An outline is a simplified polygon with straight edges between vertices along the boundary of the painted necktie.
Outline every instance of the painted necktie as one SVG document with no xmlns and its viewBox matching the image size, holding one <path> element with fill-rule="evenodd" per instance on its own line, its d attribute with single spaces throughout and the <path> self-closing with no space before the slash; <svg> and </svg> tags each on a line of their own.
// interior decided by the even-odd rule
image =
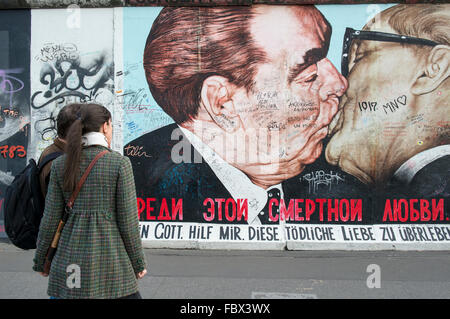
<svg viewBox="0 0 450 319">
<path fill-rule="evenodd" d="M 268 195 L 266 204 L 262 211 L 260 212 L 258 216 L 262 224 L 274 224 L 274 223 L 278 224 L 278 219 L 277 217 L 279 214 L 279 207 L 281 196 L 280 190 L 278 188 L 274 188 L 266 192 Z M 276 219 L 277 219 L 277 221 L 272 221 L 270 217 L 269 210 L 269 204 L 271 205 L 272 209 L 271 216 Z M 275 201 L 269 202 L 273 199 L 277 199 L 277 201 Z"/>
</svg>

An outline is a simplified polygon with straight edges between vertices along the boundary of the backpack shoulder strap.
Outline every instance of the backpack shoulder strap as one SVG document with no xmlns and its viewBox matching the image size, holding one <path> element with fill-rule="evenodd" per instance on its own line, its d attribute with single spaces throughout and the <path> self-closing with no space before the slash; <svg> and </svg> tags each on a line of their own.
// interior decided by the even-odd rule
<svg viewBox="0 0 450 319">
<path fill-rule="evenodd" d="M 51 161 L 55 160 L 55 159 L 63 154 L 62 152 L 53 152 L 44 157 L 38 167 L 39 172 L 41 171 L 43 167 Z"/>
</svg>

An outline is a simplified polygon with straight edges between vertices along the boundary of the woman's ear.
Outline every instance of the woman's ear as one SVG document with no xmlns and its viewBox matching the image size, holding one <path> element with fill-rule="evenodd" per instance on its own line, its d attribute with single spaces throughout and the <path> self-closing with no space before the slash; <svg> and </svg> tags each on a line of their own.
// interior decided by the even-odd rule
<svg viewBox="0 0 450 319">
<path fill-rule="evenodd" d="M 450 47 L 446 45 L 437 45 L 432 49 L 428 55 L 424 68 L 423 72 L 416 80 L 411 89 L 411 92 L 416 95 L 420 95 L 429 93 L 433 91 L 437 88 L 449 77 L 450 73 L 449 62 L 450 64 Z"/>
<path fill-rule="evenodd" d="M 228 132 L 234 131 L 239 127 L 240 121 L 237 113 L 236 114 L 233 102 L 231 98 L 232 90 L 232 86 L 225 77 L 219 76 L 210 76 L 203 81 L 201 92 L 201 104 L 218 126 Z"/>
<path fill-rule="evenodd" d="M 100 127 L 100 133 L 105 134 L 107 129 L 107 125 L 106 123 L 108 122 L 104 122 Z"/>
<path fill-rule="evenodd" d="M 100 133 L 106 134 L 108 132 L 109 128 L 109 127 L 111 124 L 111 120 L 107 120 L 109 121 L 103 123 L 100 128 Z"/>
</svg>

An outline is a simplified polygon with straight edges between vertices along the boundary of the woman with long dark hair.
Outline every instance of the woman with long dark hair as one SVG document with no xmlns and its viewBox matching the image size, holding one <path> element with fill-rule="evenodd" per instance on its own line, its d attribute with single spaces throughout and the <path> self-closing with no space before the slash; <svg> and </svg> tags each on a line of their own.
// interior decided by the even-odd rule
<svg viewBox="0 0 450 319">
<path fill-rule="evenodd" d="M 52 165 L 44 213 L 40 227 L 33 269 L 45 276 L 44 269 L 45 258 L 67 203 L 83 174 L 93 159 L 104 150 L 109 151 L 96 162 L 80 190 L 61 233 L 59 244 L 50 267 L 48 293 L 52 298 L 141 298 L 138 289 L 137 280 L 146 274 L 146 264 L 140 237 L 134 179 L 131 164 L 128 158 L 110 150 L 112 135 L 111 113 L 104 107 L 97 104 L 81 104 L 76 119 L 69 129 L 67 136 L 66 154 L 56 159 Z"/>
</svg>

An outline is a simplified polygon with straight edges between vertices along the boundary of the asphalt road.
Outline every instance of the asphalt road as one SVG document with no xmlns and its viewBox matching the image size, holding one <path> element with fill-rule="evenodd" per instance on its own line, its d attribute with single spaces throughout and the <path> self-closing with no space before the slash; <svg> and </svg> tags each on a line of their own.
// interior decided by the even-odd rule
<svg viewBox="0 0 450 319">
<path fill-rule="evenodd" d="M 301 299 L 318 298 L 434 298 L 450 299 L 450 255 L 448 251 L 409 252 L 381 251 L 377 252 L 319 251 L 237 251 L 145 249 L 149 274 L 139 282 L 142 298 L 183 299 L 207 299 L 211 298 L 226 299 L 266 299 L 289 298 Z M 0 239 L 0 299 L 34 299 L 46 298 L 47 280 L 31 270 L 34 250 L 24 251 L 14 247 L 4 239 Z"/>
</svg>

